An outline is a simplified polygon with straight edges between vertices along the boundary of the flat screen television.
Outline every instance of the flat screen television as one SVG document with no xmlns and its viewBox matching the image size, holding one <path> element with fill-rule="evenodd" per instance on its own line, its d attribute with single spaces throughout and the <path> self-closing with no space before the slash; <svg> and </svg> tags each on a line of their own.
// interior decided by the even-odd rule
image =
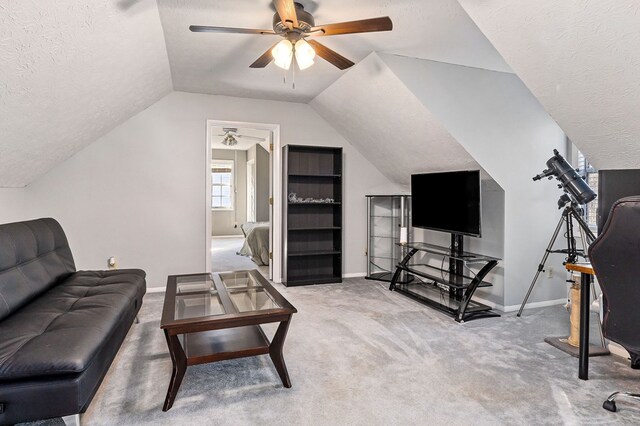
<svg viewBox="0 0 640 426">
<path fill-rule="evenodd" d="M 421 228 L 471 236 L 481 237 L 481 204 L 480 171 L 458 171 L 454 172 L 415 174 L 411 175 L 412 217 L 412 226 Z"/>
</svg>

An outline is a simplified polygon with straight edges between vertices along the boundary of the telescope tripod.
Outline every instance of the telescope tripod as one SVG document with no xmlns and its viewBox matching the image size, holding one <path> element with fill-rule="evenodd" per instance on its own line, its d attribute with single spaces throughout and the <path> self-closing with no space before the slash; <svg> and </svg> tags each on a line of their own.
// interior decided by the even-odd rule
<svg viewBox="0 0 640 426">
<path fill-rule="evenodd" d="M 576 263 L 580 255 L 586 259 L 586 248 L 595 240 L 595 236 L 582 217 L 582 213 L 576 203 L 572 203 L 564 208 L 558 224 L 547 247 L 531 284 L 516 316 L 520 317 L 525 306 L 539 277 L 540 273 L 544 271 L 544 267 L 550 253 L 562 253 L 567 255 L 565 263 Z M 567 231 L 565 235 L 567 244 L 567 249 L 553 250 L 553 247 L 564 223 L 567 227 Z M 574 220 L 578 223 L 583 241 L 583 250 L 577 249 L 574 234 Z"/>
</svg>

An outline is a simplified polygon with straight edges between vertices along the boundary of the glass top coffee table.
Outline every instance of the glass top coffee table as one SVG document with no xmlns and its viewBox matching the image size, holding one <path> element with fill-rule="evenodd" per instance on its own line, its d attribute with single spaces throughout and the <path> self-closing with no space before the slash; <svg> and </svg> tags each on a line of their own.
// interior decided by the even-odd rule
<svg viewBox="0 0 640 426">
<path fill-rule="evenodd" d="M 285 388 L 292 387 L 283 357 L 283 346 L 291 318 L 297 310 L 256 270 L 207 274 L 174 275 L 168 277 L 161 323 L 161 327 L 164 331 L 173 364 L 173 371 L 163 408 L 165 412 L 171 408 L 185 373 L 187 366 L 256 355 L 269 354 Z M 268 339 L 259 324 L 280 322 L 272 341 Z"/>
</svg>

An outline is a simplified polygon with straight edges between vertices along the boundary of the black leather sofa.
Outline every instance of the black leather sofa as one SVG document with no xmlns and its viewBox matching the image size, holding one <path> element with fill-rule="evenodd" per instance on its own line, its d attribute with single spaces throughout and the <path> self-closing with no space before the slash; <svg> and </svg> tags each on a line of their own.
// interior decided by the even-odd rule
<svg viewBox="0 0 640 426">
<path fill-rule="evenodd" d="M 84 412 L 90 403 L 136 316 L 141 306 L 146 289 L 145 272 L 141 270 L 77 271 L 67 239 L 59 223 L 53 219 L 48 218 L 0 225 L 0 424 L 9 424 L 46 418 L 70 416 Z"/>
</svg>

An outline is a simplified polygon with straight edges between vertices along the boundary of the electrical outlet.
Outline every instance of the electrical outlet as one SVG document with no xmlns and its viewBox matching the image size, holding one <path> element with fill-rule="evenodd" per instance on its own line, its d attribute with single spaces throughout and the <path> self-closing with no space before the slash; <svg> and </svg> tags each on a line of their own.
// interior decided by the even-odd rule
<svg viewBox="0 0 640 426">
<path fill-rule="evenodd" d="M 554 271 L 553 267 L 550 267 L 546 269 L 547 274 L 547 278 L 553 278 Z"/>
<path fill-rule="evenodd" d="M 117 269 L 117 261 L 115 256 L 113 256 L 108 258 L 108 267 L 110 270 L 113 269 Z"/>
</svg>

